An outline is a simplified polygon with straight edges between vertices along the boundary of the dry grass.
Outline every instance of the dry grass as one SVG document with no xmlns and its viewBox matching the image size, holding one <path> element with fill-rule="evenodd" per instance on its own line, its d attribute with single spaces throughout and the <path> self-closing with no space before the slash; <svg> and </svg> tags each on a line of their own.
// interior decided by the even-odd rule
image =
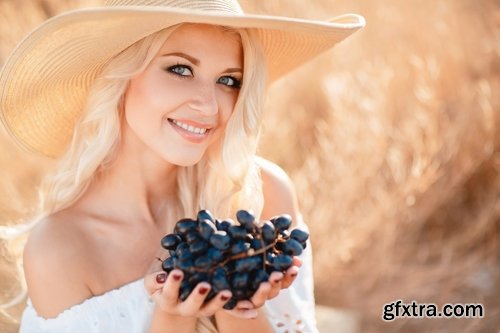
<svg viewBox="0 0 500 333">
<path fill-rule="evenodd" d="M 363 1 L 293 0 L 254 1 L 246 0 L 241 3 L 248 11 L 313 18 L 325 18 L 337 13 L 358 12 L 366 16 L 368 23 L 366 29 L 275 85 L 270 91 L 261 154 L 284 166 L 295 182 L 303 212 L 310 226 L 314 244 L 317 303 L 352 310 L 362 317 L 362 332 L 495 332 L 500 326 L 500 305 L 498 300 L 500 280 L 499 240 L 500 212 L 500 5 L 494 0 L 399 1 L 395 0 Z M 10 140 L 1 138 L 0 213 L 4 224 L 12 222 L 29 211 L 29 204 L 19 198 L 34 199 L 33 186 L 49 163 L 29 156 L 15 149 Z M 44 17 L 68 8 L 70 1 L 24 1 L 0 0 L 0 63 L 18 39 Z M 427 303 L 484 303 L 487 315 L 481 319 L 400 319 L 385 324 L 380 318 L 383 304 L 397 299 Z M 3 297 L 16 290 L 16 286 L 7 282 L 12 272 L 6 258 L 0 271 L 1 292 Z M 0 323 L 0 331 L 13 331 L 12 324 L 3 330 Z M 81 0 L 79 4 L 94 2 Z"/>
</svg>

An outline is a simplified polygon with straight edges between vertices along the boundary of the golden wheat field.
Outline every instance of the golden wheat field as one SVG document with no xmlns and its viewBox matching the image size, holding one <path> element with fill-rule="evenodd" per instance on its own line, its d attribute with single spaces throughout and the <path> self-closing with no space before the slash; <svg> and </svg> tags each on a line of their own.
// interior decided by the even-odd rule
<svg viewBox="0 0 500 333">
<path fill-rule="evenodd" d="M 367 18 L 367 27 L 328 52 L 279 81 L 269 90 L 264 131 L 259 153 L 279 164 L 288 172 L 295 184 L 303 214 L 310 227 L 314 254 L 316 303 L 347 311 L 356 319 L 357 332 L 500 332 L 500 3 L 496 0 L 334 0 L 241 0 L 242 7 L 248 12 L 321 19 L 348 12 L 360 13 Z M 17 224 L 32 211 L 38 182 L 52 164 L 49 160 L 27 154 L 16 147 L 1 128 L 0 133 L 0 225 Z M 44 19 L 68 9 L 94 4 L 99 0 L 0 0 L 0 65 L 20 39 Z M 387 322 L 382 320 L 383 305 L 400 299 L 407 303 L 482 303 L 485 309 L 484 318 L 400 318 Z M 19 247 L 6 241 L 0 244 L 0 303 L 6 303 L 20 292 L 20 284 L 16 280 L 16 257 Z M 1 311 L 0 332 L 15 332 L 22 305 Z M 327 333 L 338 332 L 333 326 Z"/>
</svg>

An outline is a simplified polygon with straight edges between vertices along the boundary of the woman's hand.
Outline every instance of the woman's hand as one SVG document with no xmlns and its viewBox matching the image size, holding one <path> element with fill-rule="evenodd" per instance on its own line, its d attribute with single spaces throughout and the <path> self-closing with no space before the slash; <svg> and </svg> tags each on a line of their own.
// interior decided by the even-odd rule
<svg viewBox="0 0 500 333">
<path fill-rule="evenodd" d="M 299 269 L 302 264 L 301 260 L 297 257 L 295 257 L 292 265 L 284 274 L 280 272 L 273 272 L 270 276 L 268 282 L 263 282 L 249 301 L 239 301 L 235 309 L 228 311 L 230 313 L 238 317 L 253 318 L 257 315 L 257 309 L 263 306 L 267 300 L 274 298 L 278 295 L 281 290 L 289 287 L 298 275 Z"/>
<path fill-rule="evenodd" d="M 205 282 L 198 283 L 186 300 L 181 302 L 179 298 L 179 291 L 181 282 L 183 278 L 183 272 L 179 270 L 174 270 L 169 274 L 161 272 L 148 275 L 145 279 L 145 288 L 150 296 L 155 302 L 158 309 L 167 314 L 172 315 L 186 317 L 207 317 L 212 315 L 223 307 L 223 305 L 231 298 L 231 293 L 228 289 L 220 292 L 211 300 L 205 304 L 204 301 L 209 292 L 211 287 L 209 283 Z"/>
<path fill-rule="evenodd" d="M 240 301 L 235 309 L 227 311 L 218 311 L 215 316 L 220 332 L 270 332 L 274 331 L 264 312 L 261 308 L 267 300 L 271 299 L 277 296 L 281 290 L 290 286 L 297 276 L 299 268 L 302 264 L 300 259 L 294 258 L 293 265 L 285 273 L 277 272 L 272 273 L 268 281 L 261 284 L 256 292 L 250 301 Z M 251 314 L 252 318 L 256 319 L 243 323 L 236 318 L 241 316 L 242 314 L 247 315 Z M 246 310 L 242 310 L 245 306 Z"/>
<path fill-rule="evenodd" d="M 183 271 L 175 269 L 168 275 L 164 272 L 150 274 L 145 279 L 145 288 L 150 296 L 155 302 L 159 310 L 170 315 L 186 317 L 206 317 L 214 315 L 217 311 L 222 310 L 225 303 L 230 299 L 232 294 L 229 290 L 224 290 L 218 293 L 213 299 L 204 304 L 205 299 L 209 292 L 211 287 L 208 282 L 202 282 L 197 285 L 185 301 L 180 301 L 179 296 L 180 285 L 183 278 Z M 273 272 L 270 276 L 268 282 L 261 283 L 258 289 L 249 301 L 239 301 L 234 309 L 226 311 L 239 318 L 255 318 L 257 315 L 257 309 L 263 306 L 266 301 L 277 296 L 282 289 L 287 288 L 292 284 L 298 273 L 302 261 L 295 256 L 293 264 L 284 274 L 280 272 Z"/>
<path fill-rule="evenodd" d="M 254 307 L 257 308 L 262 307 L 267 300 L 274 298 L 278 295 L 281 290 L 289 287 L 293 282 L 298 275 L 299 269 L 302 264 L 301 260 L 297 257 L 294 257 L 293 264 L 284 274 L 280 272 L 273 272 L 270 276 L 268 282 L 261 283 L 258 289 L 250 300 Z"/>
</svg>

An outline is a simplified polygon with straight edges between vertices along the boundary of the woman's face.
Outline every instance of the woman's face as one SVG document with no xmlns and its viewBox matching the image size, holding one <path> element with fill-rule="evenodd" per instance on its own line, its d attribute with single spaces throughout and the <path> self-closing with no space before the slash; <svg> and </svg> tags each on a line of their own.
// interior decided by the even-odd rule
<svg viewBox="0 0 500 333">
<path fill-rule="evenodd" d="M 183 166 L 193 165 L 200 161 L 210 144 L 220 139 L 237 100 L 240 86 L 243 78 L 243 53 L 240 39 L 236 33 L 222 30 L 221 28 L 207 25 L 183 25 L 176 29 L 169 37 L 156 56 L 143 72 L 131 80 L 125 96 L 125 141 L 135 140 L 145 150 L 140 153 L 153 153 L 172 164 Z"/>
</svg>

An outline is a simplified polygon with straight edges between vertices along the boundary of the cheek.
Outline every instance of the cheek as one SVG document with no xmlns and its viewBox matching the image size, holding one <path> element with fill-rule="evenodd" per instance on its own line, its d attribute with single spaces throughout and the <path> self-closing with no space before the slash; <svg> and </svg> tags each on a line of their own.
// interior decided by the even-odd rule
<svg viewBox="0 0 500 333">
<path fill-rule="evenodd" d="M 126 106 L 131 110 L 144 110 L 144 113 L 153 108 L 156 108 L 162 104 L 162 97 L 164 96 L 161 92 L 160 86 L 155 82 L 147 77 L 141 77 L 141 76 L 136 79 L 132 80 L 128 89 L 126 97 Z"/>
<path fill-rule="evenodd" d="M 227 123 L 234 111 L 235 106 L 237 101 L 238 95 L 237 93 L 231 94 L 228 95 L 226 91 L 221 97 L 219 100 L 219 122 L 224 125 L 228 124 Z"/>
</svg>

